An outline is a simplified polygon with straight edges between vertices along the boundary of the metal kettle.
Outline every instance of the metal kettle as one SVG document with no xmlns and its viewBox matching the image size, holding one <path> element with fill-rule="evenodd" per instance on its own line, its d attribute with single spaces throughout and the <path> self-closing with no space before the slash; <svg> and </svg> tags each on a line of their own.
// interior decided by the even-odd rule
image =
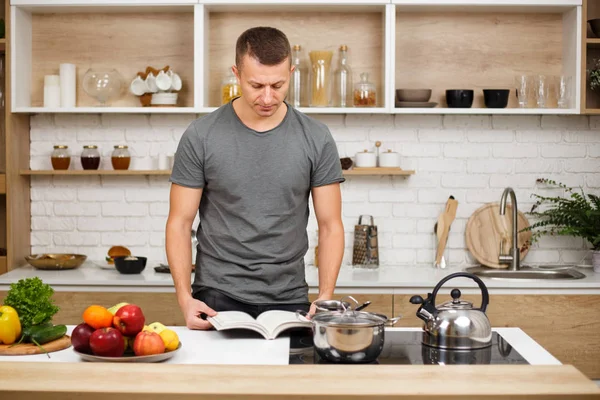
<svg viewBox="0 0 600 400">
<path fill-rule="evenodd" d="M 421 319 L 425 321 L 422 343 L 428 346 L 446 349 L 465 350 L 485 348 L 491 346 L 492 342 L 491 324 L 485 312 L 489 302 L 489 294 L 487 288 L 481 279 L 471 273 L 459 272 L 448 275 L 437 284 L 432 293 L 428 293 L 428 297 L 424 299 L 420 296 L 412 296 L 410 300 L 411 304 L 421 304 L 416 314 Z M 460 290 L 455 288 L 451 292 L 452 300 L 444 303 L 436 308 L 435 301 L 436 295 L 444 283 L 456 277 L 466 277 L 472 279 L 479 285 L 482 295 L 482 302 L 480 308 L 474 308 L 472 303 L 460 299 L 461 294 Z"/>
</svg>

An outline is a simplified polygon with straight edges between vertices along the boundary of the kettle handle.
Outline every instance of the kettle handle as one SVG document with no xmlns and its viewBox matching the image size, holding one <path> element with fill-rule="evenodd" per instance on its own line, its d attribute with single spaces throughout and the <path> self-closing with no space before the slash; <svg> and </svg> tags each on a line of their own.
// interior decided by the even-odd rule
<svg viewBox="0 0 600 400">
<path fill-rule="evenodd" d="M 489 303 L 489 293 L 483 281 L 478 277 L 472 274 L 464 272 L 458 272 L 449 275 L 442 279 L 435 287 L 431 296 L 431 305 L 435 308 L 435 298 L 437 293 L 444 283 L 454 278 L 460 277 L 464 277 L 469 278 L 475 281 L 478 285 L 482 293 L 482 302 L 480 308 L 481 311 L 485 313 L 486 310 Z"/>
</svg>

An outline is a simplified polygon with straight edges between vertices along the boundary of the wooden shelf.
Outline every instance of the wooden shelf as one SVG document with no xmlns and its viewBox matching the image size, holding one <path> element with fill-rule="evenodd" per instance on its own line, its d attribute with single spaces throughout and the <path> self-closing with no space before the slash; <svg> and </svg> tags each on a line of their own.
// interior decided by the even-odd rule
<svg viewBox="0 0 600 400">
<path fill-rule="evenodd" d="M 20 175 L 50 176 L 134 176 L 157 175 L 171 175 L 171 170 L 20 170 Z"/>
<path fill-rule="evenodd" d="M 0 174 L 0 194 L 5 194 L 6 192 L 6 175 L 4 174 Z"/>
<path fill-rule="evenodd" d="M 403 176 L 407 176 L 415 174 L 415 170 L 405 170 L 398 168 L 387 168 L 383 167 L 369 168 L 356 168 L 356 167 L 349 170 L 344 170 L 343 173 L 344 176 L 377 176 L 386 175 Z"/>
<path fill-rule="evenodd" d="M 171 175 L 171 170 L 128 170 L 124 171 L 108 170 L 25 170 L 21 170 L 20 175 L 39 176 L 167 176 Z M 364 176 L 387 175 L 393 175 L 406 176 L 415 174 L 415 170 L 404 170 L 397 168 L 354 168 L 350 170 L 344 170 L 343 173 L 346 176 Z"/>
<path fill-rule="evenodd" d="M 523 109 L 519 108 L 505 108 L 501 109 L 487 108 L 453 108 L 437 107 L 435 108 L 396 108 L 391 111 L 392 114 L 472 114 L 489 115 L 498 114 L 529 115 L 552 114 L 552 115 L 563 114 L 578 114 L 578 110 L 573 108 L 566 109 L 548 108 L 541 109 L 539 108 L 527 108 Z"/>
<path fill-rule="evenodd" d="M 64 108 L 29 107 L 20 107 L 14 110 L 15 113 L 35 114 L 48 113 L 69 113 L 76 114 L 80 113 L 93 114 L 108 114 L 112 113 L 125 114 L 181 114 L 200 113 L 200 109 L 192 107 L 143 107 L 86 107 Z"/>
<path fill-rule="evenodd" d="M 587 38 L 586 41 L 587 47 L 590 48 L 600 48 L 600 38 Z"/>
</svg>

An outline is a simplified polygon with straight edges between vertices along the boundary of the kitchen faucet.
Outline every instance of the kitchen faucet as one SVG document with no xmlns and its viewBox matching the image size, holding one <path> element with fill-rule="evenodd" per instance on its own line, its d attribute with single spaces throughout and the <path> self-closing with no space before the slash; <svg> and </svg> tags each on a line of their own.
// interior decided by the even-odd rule
<svg viewBox="0 0 600 400">
<path fill-rule="evenodd" d="M 506 209 L 507 198 L 510 193 L 512 208 L 512 246 L 508 255 L 503 254 L 499 254 L 498 262 L 501 264 L 510 264 L 509 270 L 515 271 L 520 269 L 520 250 L 518 247 L 518 213 L 516 196 L 514 191 L 511 187 L 507 187 L 504 191 L 501 198 L 499 213 L 501 216 L 505 215 Z"/>
</svg>

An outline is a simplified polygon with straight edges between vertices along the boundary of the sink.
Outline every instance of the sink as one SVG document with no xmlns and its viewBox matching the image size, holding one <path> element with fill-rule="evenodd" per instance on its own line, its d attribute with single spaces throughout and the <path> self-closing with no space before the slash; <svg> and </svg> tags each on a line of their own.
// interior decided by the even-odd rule
<svg viewBox="0 0 600 400">
<path fill-rule="evenodd" d="M 466 268 L 465 271 L 484 278 L 499 279 L 537 280 L 572 280 L 585 278 L 584 274 L 568 266 L 534 267 L 522 266 L 520 270 L 514 271 L 503 269 L 498 269 L 483 267 L 476 267 Z"/>
</svg>

